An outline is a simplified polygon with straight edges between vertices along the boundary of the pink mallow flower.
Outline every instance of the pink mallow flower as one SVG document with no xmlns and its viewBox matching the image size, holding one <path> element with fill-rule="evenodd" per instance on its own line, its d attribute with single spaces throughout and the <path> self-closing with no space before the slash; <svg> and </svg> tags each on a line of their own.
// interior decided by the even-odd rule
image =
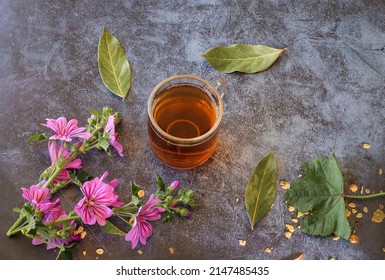
<svg viewBox="0 0 385 280">
<path fill-rule="evenodd" d="M 80 216 L 82 220 L 85 224 L 92 225 L 98 222 L 99 225 L 104 226 L 106 223 L 106 219 L 113 215 L 113 211 L 108 207 L 121 207 L 124 203 L 118 201 L 118 195 L 114 192 L 114 188 L 119 184 L 117 179 L 112 180 L 107 184 L 102 181 L 108 176 L 108 172 L 104 172 L 103 176 L 99 179 L 97 176 L 94 180 L 87 181 L 84 183 L 81 189 L 85 197 L 81 199 L 75 207 L 76 214 Z"/>
<path fill-rule="evenodd" d="M 56 141 L 48 141 L 48 148 L 51 161 L 53 165 L 57 164 L 60 158 L 64 158 L 62 159 L 67 160 L 72 156 L 72 154 L 68 152 L 66 148 L 62 145 L 58 147 L 56 144 Z M 80 159 L 74 159 L 66 165 L 62 171 L 57 175 L 53 183 L 56 183 L 62 181 L 66 181 L 70 180 L 70 177 L 68 169 L 81 169 L 82 167 L 82 163 Z"/>
<path fill-rule="evenodd" d="M 39 245 L 43 243 L 47 243 L 47 250 L 54 249 L 63 245 L 68 245 L 74 241 L 78 241 L 81 239 L 79 234 L 75 234 L 74 231 L 69 232 L 69 236 L 65 238 L 57 236 L 51 236 L 50 238 L 46 238 L 38 234 L 34 238 L 32 241 L 32 245 Z M 44 222 L 51 222 L 68 217 L 65 211 L 59 207 L 56 207 L 45 213 L 42 220 Z M 72 220 L 69 224 L 75 229 L 77 224 Z M 56 226 L 58 230 L 63 229 L 63 224 L 59 223 Z"/>
<path fill-rule="evenodd" d="M 89 139 L 92 135 L 92 134 L 88 132 L 83 132 L 87 129 L 84 127 L 78 127 L 78 121 L 75 119 L 71 119 L 68 123 L 66 118 L 64 117 L 60 117 L 57 119 L 46 119 L 48 123 L 42 125 L 47 127 L 51 129 L 57 133 L 49 138 L 49 139 L 54 140 L 62 140 L 67 142 L 71 142 L 72 141 L 72 137 L 76 137 L 84 139 Z"/>
<path fill-rule="evenodd" d="M 135 217 L 134 223 L 132 229 L 126 234 L 125 239 L 127 241 L 131 241 L 133 250 L 137 245 L 140 239 L 141 244 L 145 245 L 147 238 L 152 235 L 152 228 L 151 224 L 146 221 L 147 220 L 153 221 L 161 218 L 160 213 L 166 210 L 162 207 L 155 205 L 162 201 L 159 199 L 154 199 L 154 195 L 152 193 L 147 203 L 142 207 L 140 207 Z"/>
<path fill-rule="evenodd" d="M 118 133 L 115 132 L 115 126 L 114 119 L 114 115 L 110 115 L 108 119 L 108 121 L 105 127 L 104 128 L 105 131 L 108 132 L 109 137 L 109 141 L 110 145 L 114 147 L 120 156 L 123 157 L 123 149 L 122 145 L 118 142 L 117 137 Z"/>
<path fill-rule="evenodd" d="M 51 198 L 50 191 L 48 188 L 42 188 L 40 184 L 38 185 L 32 185 L 29 189 L 25 188 L 21 188 L 23 198 L 24 198 L 31 203 L 33 207 L 39 210 L 43 214 L 48 211 L 56 207 L 60 204 L 60 198 L 58 198 L 55 202 L 51 202 Z"/>
<path fill-rule="evenodd" d="M 48 149 L 50 158 L 53 165 L 58 163 L 59 159 L 62 158 L 66 160 L 72 156 L 63 145 L 58 146 L 56 145 L 56 141 L 48 141 Z M 58 174 L 53 182 L 55 184 L 61 181 L 67 181 L 70 179 L 70 175 L 68 169 L 81 169 L 82 167 L 82 162 L 80 159 L 76 158 L 67 164 L 62 171 Z"/>
</svg>

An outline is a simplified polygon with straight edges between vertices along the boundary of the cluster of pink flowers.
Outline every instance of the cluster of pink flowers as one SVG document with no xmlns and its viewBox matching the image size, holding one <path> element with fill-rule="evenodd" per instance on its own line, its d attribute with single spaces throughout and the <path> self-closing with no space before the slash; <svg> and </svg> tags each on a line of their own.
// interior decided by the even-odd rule
<svg viewBox="0 0 385 280">
<path fill-rule="evenodd" d="M 28 189 L 22 187 L 22 195 L 27 201 L 31 203 L 33 207 L 39 211 L 42 217 L 42 222 L 53 222 L 59 219 L 67 217 L 66 213 L 60 206 L 61 202 L 59 198 L 54 202 L 51 202 L 51 196 L 48 188 L 41 187 L 41 185 L 33 185 Z M 32 240 L 32 244 L 39 245 L 46 241 L 47 247 L 48 250 L 57 248 L 58 246 L 70 244 L 74 241 L 80 240 L 80 236 L 76 234 L 72 231 L 66 238 L 57 237 L 53 236 L 48 239 L 40 235 L 36 235 L 34 239 Z M 58 230 L 62 229 L 63 225 L 59 223 L 56 226 Z M 72 220 L 71 224 L 74 229 L 76 228 L 76 223 Z"/>
<path fill-rule="evenodd" d="M 93 115 L 89 118 L 87 127 L 78 127 L 78 121 L 74 119 L 68 121 L 64 116 L 57 119 L 48 119 L 44 126 L 53 130 L 54 134 L 48 138 L 48 148 L 51 164 L 41 176 L 41 182 L 28 188 L 21 188 L 23 198 L 29 202 L 23 208 L 16 210 L 20 213 L 20 217 L 7 233 L 8 237 L 20 231 L 31 238 L 34 245 L 47 244 L 47 249 L 60 248 L 60 252 L 65 251 L 67 246 L 82 239 L 81 230 L 74 220 L 79 220 L 86 225 L 93 225 L 97 224 L 106 230 L 107 219 L 115 215 L 124 220 L 131 228 L 125 235 L 125 240 L 131 243 L 132 250 L 140 243 L 145 246 L 148 239 L 153 233 L 151 222 L 161 219 L 161 214 L 167 212 L 166 220 L 171 221 L 174 214 L 189 217 L 191 212 L 186 207 L 195 207 L 191 191 L 177 190 L 180 181 L 174 181 L 166 188 L 159 176 L 156 181 L 158 192 L 150 195 L 148 201 L 141 207 L 139 203 L 139 190 L 132 193 L 132 201 L 126 204 L 120 201 L 115 189 L 119 182 L 117 178 L 107 182 L 108 171 L 105 171 L 101 176 L 86 181 L 85 175 L 77 170 L 82 169 L 82 161 L 77 155 L 93 148 L 104 149 L 109 155 L 111 146 L 123 157 L 123 147 L 117 139 L 118 134 L 115 130 L 115 126 L 120 120 L 119 114 L 106 106 L 102 112 L 93 111 Z M 53 194 L 66 186 L 71 182 L 80 186 L 83 196 L 74 207 L 73 211 L 67 213 L 61 206 L 60 197 L 53 201 Z"/>
</svg>

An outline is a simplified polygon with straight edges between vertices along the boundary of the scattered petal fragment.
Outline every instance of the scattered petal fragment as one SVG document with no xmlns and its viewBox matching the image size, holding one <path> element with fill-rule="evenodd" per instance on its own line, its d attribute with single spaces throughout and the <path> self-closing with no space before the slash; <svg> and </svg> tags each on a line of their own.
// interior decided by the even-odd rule
<svg viewBox="0 0 385 280">
<path fill-rule="evenodd" d="M 359 242 L 359 237 L 357 235 L 353 234 L 352 233 L 349 239 L 350 242 L 354 244 L 360 243 Z"/>
<path fill-rule="evenodd" d="M 239 240 L 239 245 L 241 246 L 245 246 L 246 244 L 246 240 L 241 240 L 243 239 Z"/>
<path fill-rule="evenodd" d="M 352 202 L 348 204 L 349 207 L 354 208 L 356 207 L 356 204 Z"/>
<path fill-rule="evenodd" d="M 340 239 L 340 237 L 335 235 L 331 238 L 335 241 L 336 241 Z"/>
<path fill-rule="evenodd" d="M 286 181 L 282 180 L 281 182 L 280 180 L 280 184 L 281 188 L 286 190 L 290 188 L 290 183 Z"/>
<path fill-rule="evenodd" d="M 288 231 L 292 233 L 292 231 L 293 233 L 295 229 L 294 226 L 293 226 L 290 224 L 285 224 L 286 227 Z"/>
<path fill-rule="evenodd" d="M 368 149 L 372 146 L 368 143 L 364 142 L 363 144 L 362 142 L 362 147 L 366 149 Z"/>
<path fill-rule="evenodd" d="M 96 249 L 96 253 L 100 255 L 104 253 L 104 250 L 100 248 L 98 249 Z"/>
<path fill-rule="evenodd" d="M 372 220 L 371 218 L 372 222 L 378 223 L 381 223 L 385 217 L 385 216 L 384 212 L 380 209 L 378 209 L 373 213 Z"/>
<path fill-rule="evenodd" d="M 292 233 L 288 231 L 287 230 L 284 234 L 286 238 L 290 239 L 292 235 Z"/>
<path fill-rule="evenodd" d="M 357 192 L 358 188 L 359 187 L 355 184 L 351 184 L 350 187 L 349 185 L 350 191 L 355 192 Z"/>
</svg>

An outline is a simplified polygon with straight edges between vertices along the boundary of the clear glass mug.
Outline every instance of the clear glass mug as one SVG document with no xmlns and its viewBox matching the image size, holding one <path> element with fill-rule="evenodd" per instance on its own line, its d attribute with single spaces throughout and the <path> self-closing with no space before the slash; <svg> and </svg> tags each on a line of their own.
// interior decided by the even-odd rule
<svg viewBox="0 0 385 280">
<path fill-rule="evenodd" d="M 148 127 L 149 141 L 152 149 L 156 156 L 165 164 L 171 167 L 179 169 L 188 169 L 196 167 L 206 162 L 210 157 L 216 147 L 220 125 L 223 115 L 223 104 L 222 97 L 227 89 L 227 84 L 223 79 L 217 78 L 213 84 L 200 77 L 191 75 L 176 75 L 168 78 L 159 83 L 153 90 L 148 101 Z"/>
</svg>

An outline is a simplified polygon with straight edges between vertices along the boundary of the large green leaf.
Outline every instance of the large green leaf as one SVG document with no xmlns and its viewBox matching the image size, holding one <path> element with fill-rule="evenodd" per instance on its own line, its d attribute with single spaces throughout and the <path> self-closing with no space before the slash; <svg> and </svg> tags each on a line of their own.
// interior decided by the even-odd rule
<svg viewBox="0 0 385 280">
<path fill-rule="evenodd" d="M 306 163 L 301 166 L 301 170 L 304 172 L 304 176 L 293 183 L 291 188 L 286 192 L 284 197 L 288 204 L 296 208 L 302 212 L 310 212 L 310 214 L 305 216 L 301 223 L 301 230 L 307 234 L 323 236 L 334 234 L 345 239 L 349 238 L 351 231 L 345 211 L 345 205 L 343 196 L 343 178 L 337 161 L 334 155 L 330 159 L 325 157 L 320 157 Z"/>
<path fill-rule="evenodd" d="M 103 82 L 108 89 L 115 94 L 123 98 L 123 101 L 127 95 L 131 85 L 131 73 L 130 66 L 123 47 L 117 39 L 110 33 L 108 31 L 105 26 L 99 40 L 98 49 L 98 64 L 99 72 L 101 76 Z"/>
<path fill-rule="evenodd" d="M 220 72 L 229 73 L 236 71 L 246 73 L 254 73 L 263 71 L 269 68 L 277 59 L 285 49 L 277 49 L 262 45 L 250 45 L 236 44 L 228 47 L 222 46 L 216 47 L 209 50 L 204 54 L 202 55 L 209 63 L 213 68 Z"/>
<path fill-rule="evenodd" d="M 276 161 L 273 153 L 269 153 L 266 157 L 261 160 L 256 167 L 247 185 L 245 193 L 245 204 L 248 215 L 251 224 L 251 228 L 253 231 L 255 223 L 264 217 L 270 210 L 275 200 L 276 194 L 276 188 L 277 174 Z"/>
</svg>

